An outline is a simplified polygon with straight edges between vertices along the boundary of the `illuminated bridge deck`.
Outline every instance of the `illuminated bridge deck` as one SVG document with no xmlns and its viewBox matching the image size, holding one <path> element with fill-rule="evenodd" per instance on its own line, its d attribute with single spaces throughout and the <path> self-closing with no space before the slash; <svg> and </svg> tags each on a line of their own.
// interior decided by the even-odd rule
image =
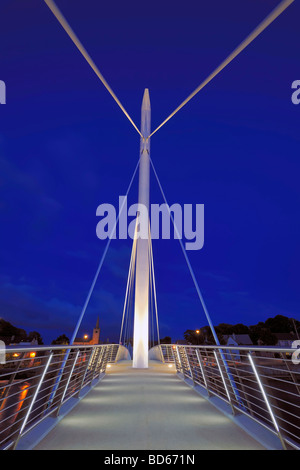
<svg viewBox="0 0 300 470">
<path fill-rule="evenodd" d="M 35 449 L 40 450 L 78 449 L 87 450 L 192 450 L 211 449 L 258 450 L 264 448 L 236 424 L 190 387 L 178 378 L 174 370 L 163 364 L 151 361 L 147 370 L 132 369 L 130 362 L 124 361 L 111 367 L 102 381 L 65 416 L 47 436 L 42 439 Z"/>
</svg>

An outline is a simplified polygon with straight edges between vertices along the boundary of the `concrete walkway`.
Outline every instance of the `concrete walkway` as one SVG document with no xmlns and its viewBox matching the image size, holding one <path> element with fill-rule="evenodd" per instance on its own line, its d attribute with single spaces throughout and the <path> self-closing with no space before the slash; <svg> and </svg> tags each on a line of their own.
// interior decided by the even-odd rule
<svg viewBox="0 0 300 470">
<path fill-rule="evenodd" d="M 174 370 L 163 364 L 151 362 L 149 369 L 132 369 L 130 362 L 122 362 L 111 367 L 103 380 L 36 446 L 34 450 L 58 450 L 62 449 L 99 450 L 167 450 L 236 449 L 247 450 L 264 449 L 258 443 L 177 377 Z"/>
</svg>

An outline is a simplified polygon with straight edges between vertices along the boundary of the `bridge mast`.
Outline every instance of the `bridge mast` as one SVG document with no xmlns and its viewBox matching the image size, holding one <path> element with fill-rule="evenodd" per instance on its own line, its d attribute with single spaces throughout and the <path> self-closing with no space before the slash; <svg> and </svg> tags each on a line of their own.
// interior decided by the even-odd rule
<svg viewBox="0 0 300 470">
<path fill-rule="evenodd" d="M 136 270 L 135 281 L 134 329 L 133 336 L 133 368 L 148 368 L 149 331 L 149 251 L 148 238 L 137 238 Z M 138 203 L 146 207 L 149 221 L 150 178 L 150 139 L 147 140 L 151 131 L 151 111 L 149 94 L 149 90 L 145 89 L 142 103 L 141 114 L 141 133 L 143 137 L 140 141 L 140 153 L 139 182 Z"/>
</svg>

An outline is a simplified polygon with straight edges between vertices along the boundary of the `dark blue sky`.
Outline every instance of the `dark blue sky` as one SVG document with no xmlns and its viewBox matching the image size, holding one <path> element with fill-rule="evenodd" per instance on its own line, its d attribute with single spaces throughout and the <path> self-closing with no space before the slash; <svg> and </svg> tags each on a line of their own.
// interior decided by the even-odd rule
<svg viewBox="0 0 300 470">
<path fill-rule="evenodd" d="M 118 196 L 125 193 L 138 158 L 139 137 L 42 0 L 0 0 L 0 77 L 7 85 L 7 104 L 0 107 L 0 219 L 1 223 L 0 276 L 0 316 L 27 331 L 38 330 L 46 343 L 63 333 L 71 336 L 105 246 L 96 236 L 96 207 L 103 202 L 117 204 Z M 222 322 L 253 324 L 279 314 L 300 319 L 299 177 L 300 163 L 300 107 L 291 103 L 291 83 L 300 77 L 299 54 L 299 28 L 300 6 L 297 0 L 254 42 L 152 138 L 151 154 L 169 203 L 203 203 L 205 207 L 205 243 L 203 249 L 188 254 L 214 324 Z M 145 2 L 135 1 L 57 0 L 57 4 L 66 17 L 106 79 L 134 120 L 139 126 L 141 102 L 145 86 L 150 90 L 153 130 L 198 86 L 279 2 L 271 0 L 158 1 Z M 207 325 L 178 241 L 153 241 L 161 336 L 170 335 L 175 341 L 188 329 Z M 130 241 L 113 241 L 81 329 L 89 332 L 100 315 L 101 339 L 118 340 L 130 253 Z M 151 190 L 153 202 L 163 202 L 153 176 Z M 132 203 L 137 199 L 136 179 L 129 198 Z"/>
</svg>

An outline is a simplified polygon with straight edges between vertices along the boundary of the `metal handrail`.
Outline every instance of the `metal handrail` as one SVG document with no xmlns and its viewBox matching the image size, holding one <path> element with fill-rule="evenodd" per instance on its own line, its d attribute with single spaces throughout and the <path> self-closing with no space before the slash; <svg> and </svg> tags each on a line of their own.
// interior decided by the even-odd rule
<svg viewBox="0 0 300 470">
<path fill-rule="evenodd" d="M 61 345 L 41 346 L 33 345 L 29 347 L 18 346 L 14 347 L 8 346 L 5 351 L 7 360 L 5 364 L 0 365 L 0 449 L 15 449 L 21 438 L 50 415 L 58 416 L 63 405 L 75 395 L 79 397 L 81 390 L 88 385 L 94 384 L 94 380 L 101 378 L 105 373 L 108 362 L 115 362 L 118 353 L 119 345 L 115 344 L 106 344 L 104 345 Z M 30 352 L 34 352 L 31 358 Z"/>
<path fill-rule="evenodd" d="M 192 381 L 193 385 L 203 387 L 209 396 L 216 396 L 230 405 L 233 414 L 243 413 L 278 436 L 283 448 L 291 448 L 300 449 L 300 366 L 294 364 L 289 357 L 297 349 L 287 348 L 231 346 L 160 345 L 160 356 L 164 362 L 173 362 L 178 373 L 186 379 Z M 78 396 L 83 388 L 105 374 L 107 363 L 117 361 L 120 354 L 118 345 L 80 345 L 70 346 L 61 345 L 57 346 L 8 347 L 6 351 L 7 363 L 0 366 L 0 449 L 14 449 L 22 437 L 50 415 L 59 415 L 62 406 L 72 397 Z M 34 357 L 30 357 L 31 350 L 35 352 Z M 11 357 L 17 353 L 19 357 Z"/>
<path fill-rule="evenodd" d="M 159 345 L 164 362 L 173 362 L 178 373 L 186 380 L 191 381 L 194 386 L 205 389 L 208 397 L 215 395 L 230 405 L 233 415 L 240 413 L 246 415 L 272 432 L 277 435 L 284 449 L 294 448 L 300 450 L 300 365 L 294 364 L 291 359 L 292 355 L 296 348 L 279 347 L 243 346 L 230 346 L 166 344 Z"/>
</svg>

